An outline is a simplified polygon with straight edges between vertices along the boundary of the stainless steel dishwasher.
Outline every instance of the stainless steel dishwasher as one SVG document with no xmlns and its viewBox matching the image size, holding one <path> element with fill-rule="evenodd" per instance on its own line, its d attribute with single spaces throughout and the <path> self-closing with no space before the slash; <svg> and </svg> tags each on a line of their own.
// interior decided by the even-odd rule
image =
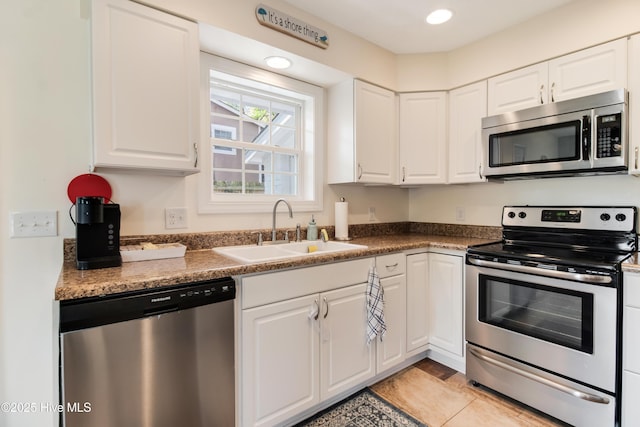
<svg viewBox="0 0 640 427">
<path fill-rule="evenodd" d="M 235 426 L 234 329 L 234 315 L 235 281 L 228 278 L 167 288 L 60 302 L 60 399 L 64 409 L 61 413 L 61 426 L 119 427 L 126 426 L 146 427 L 183 426 L 196 427 Z"/>
</svg>

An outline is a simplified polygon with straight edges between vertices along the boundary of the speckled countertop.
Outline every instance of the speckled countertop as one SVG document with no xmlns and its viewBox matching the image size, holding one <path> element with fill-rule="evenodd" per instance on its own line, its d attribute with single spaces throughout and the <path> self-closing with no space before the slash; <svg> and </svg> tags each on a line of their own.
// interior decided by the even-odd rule
<svg viewBox="0 0 640 427">
<path fill-rule="evenodd" d="M 368 249 L 361 249 L 309 256 L 303 256 L 270 262 L 251 264 L 243 264 L 219 254 L 208 248 L 189 249 L 183 258 L 175 258 L 125 263 L 120 267 L 86 270 L 76 270 L 74 259 L 66 256 L 55 292 L 55 300 L 65 300 L 104 295 L 213 279 L 324 263 L 413 249 L 426 248 L 440 248 L 465 251 L 468 246 L 497 240 L 499 230 L 488 228 L 478 233 L 476 228 L 472 234 L 466 230 L 449 230 L 451 234 L 457 231 L 459 235 L 442 235 L 425 233 L 429 228 L 404 225 L 398 229 L 386 230 L 381 235 L 356 237 L 350 243 L 366 245 Z"/>
<path fill-rule="evenodd" d="M 640 273 L 640 253 L 636 252 L 635 254 L 630 257 L 622 263 L 622 268 L 623 272 L 625 271 L 637 273 Z"/>
</svg>

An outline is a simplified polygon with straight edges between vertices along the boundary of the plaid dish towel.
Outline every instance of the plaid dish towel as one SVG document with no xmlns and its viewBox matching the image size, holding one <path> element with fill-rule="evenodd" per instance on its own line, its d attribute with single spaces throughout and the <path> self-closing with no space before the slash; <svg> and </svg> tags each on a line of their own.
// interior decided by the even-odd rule
<svg viewBox="0 0 640 427">
<path fill-rule="evenodd" d="M 384 317 L 384 291 L 375 267 L 371 267 L 369 271 L 368 278 L 367 288 L 366 292 L 367 296 L 367 342 L 369 343 L 375 339 L 376 335 L 379 335 L 381 342 L 386 331 L 386 327 Z"/>
</svg>

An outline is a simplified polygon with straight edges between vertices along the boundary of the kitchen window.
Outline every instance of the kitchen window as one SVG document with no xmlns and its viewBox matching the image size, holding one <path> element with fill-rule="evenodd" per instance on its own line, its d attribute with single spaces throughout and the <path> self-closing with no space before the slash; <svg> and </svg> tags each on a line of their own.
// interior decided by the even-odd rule
<svg viewBox="0 0 640 427">
<path fill-rule="evenodd" d="M 269 212 L 278 198 L 286 198 L 297 211 L 312 211 L 322 209 L 322 133 L 323 89 L 313 85 L 204 53 L 201 55 L 202 77 L 203 118 L 207 134 L 202 136 L 204 154 L 200 184 L 200 212 Z"/>
</svg>

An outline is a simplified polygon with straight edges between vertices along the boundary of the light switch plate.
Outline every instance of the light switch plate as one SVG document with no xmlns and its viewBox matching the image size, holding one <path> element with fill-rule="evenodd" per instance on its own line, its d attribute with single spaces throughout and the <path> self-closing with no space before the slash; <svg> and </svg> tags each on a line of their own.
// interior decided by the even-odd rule
<svg viewBox="0 0 640 427">
<path fill-rule="evenodd" d="M 26 237 L 40 237 L 57 236 L 57 211 L 31 211 L 29 212 L 15 212 L 11 213 L 11 237 L 19 238 Z"/>
</svg>

